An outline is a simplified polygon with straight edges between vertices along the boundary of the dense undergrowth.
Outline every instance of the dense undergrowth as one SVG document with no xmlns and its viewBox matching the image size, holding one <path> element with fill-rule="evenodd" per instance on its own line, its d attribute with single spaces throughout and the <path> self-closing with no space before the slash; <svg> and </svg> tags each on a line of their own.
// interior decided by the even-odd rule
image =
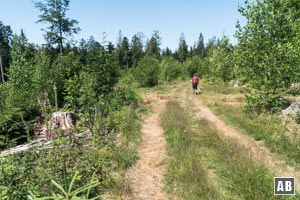
<svg viewBox="0 0 300 200">
<path fill-rule="evenodd" d="M 76 129 L 64 131 L 58 128 L 54 128 L 48 127 L 47 136 L 50 132 L 52 137 L 48 138 L 53 142 L 51 146 L 42 148 L 34 147 L 26 151 L 12 155 L 0 158 L 0 200 L 17 200 L 26 199 L 29 192 L 38 197 L 50 196 L 55 194 L 62 195 L 62 198 L 68 199 L 72 192 L 63 194 L 63 191 L 67 191 L 72 187 L 76 191 L 81 191 L 75 195 L 81 198 L 92 198 L 103 194 L 117 196 L 121 195 L 124 185 L 124 173 L 125 169 L 133 164 L 137 158 L 135 148 L 139 142 L 140 128 L 140 120 L 143 113 L 147 110 L 147 106 L 139 105 L 139 97 L 130 86 L 130 84 L 121 84 L 127 82 L 125 78 L 115 85 L 114 89 L 92 107 L 91 111 L 82 112 L 81 118 Z M 45 125 L 48 120 L 52 120 L 52 112 L 60 109 L 57 105 L 56 101 L 51 101 L 48 93 L 45 93 L 43 99 L 39 99 L 38 104 L 40 105 L 39 114 L 43 116 Z M 84 131 L 86 132 L 80 138 L 74 136 Z M 91 180 L 94 182 L 93 187 L 89 188 Z M 31 123 L 24 120 L 23 122 L 29 125 Z M 88 194 L 84 193 L 83 189 L 88 190 Z M 91 108 L 88 104 L 84 108 Z M 57 97 L 56 91 L 54 91 L 55 97 Z M 30 135 L 27 135 L 31 141 Z M 54 182 L 58 184 L 50 184 Z"/>
<path fill-rule="evenodd" d="M 86 138 L 79 140 L 74 138 L 74 133 L 68 133 L 67 137 L 57 138 L 50 149 L 31 149 L 25 152 L 1 159 L 0 175 L 1 189 L 1 199 L 15 199 L 13 200 L 25 199 L 30 190 L 37 196 L 48 196 L 52 193 L 61 193 L 54 185 L 51 185 L 51 180 L 55 180 L 59 184 L 67 191 L 70 183 L 75 173 L 79 173 L 73 187 L 75 189 L 87 185 L 94 174 L 99 184 L 90 190 L 90 197 L 96 196 L 100 194 L 111 194 L 118 195 L 122 190 L 124 182 L 123 175 L 125 169 L 134 163 L 137 158 L 135 148 L 139 141 L 140 121 L 138 116 L 140 112 L 131 106 L 126 106 L 114 113 L 115 130 L 105 134 L 101 132 L 95 132 L 83 136 Z"/>
</svg>

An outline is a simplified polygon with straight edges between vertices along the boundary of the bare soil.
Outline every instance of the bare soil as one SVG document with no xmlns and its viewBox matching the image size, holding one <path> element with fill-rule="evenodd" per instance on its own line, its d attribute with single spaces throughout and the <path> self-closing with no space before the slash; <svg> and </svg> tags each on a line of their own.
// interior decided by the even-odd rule
<svg viewBox="0 0 300 200">
<path fill-rule="evenodd" d="M 150 115 L 146 117 L 143 123 L 142 128 L 142 142 L 140 146 L 137 151 L 139 158 L 136 164 L 127 170 L 126 175 L 126 179 L 128 186 L 128 191 L 126 195 L 125 199 L 136 200 L 164 200 L 168 199 L 167 194 L 164 190 L 164 177 L 166 166 L 166 141 L 164 135 L 163 129 L 160 125 L 160 115 L 164 110 L 166 101 L 171 97 L 157 94 L 155 95 L 151 94 L 144 97 L 147 101 L 151 102 L 152 107 L 152 111 Z"/>
</svg>

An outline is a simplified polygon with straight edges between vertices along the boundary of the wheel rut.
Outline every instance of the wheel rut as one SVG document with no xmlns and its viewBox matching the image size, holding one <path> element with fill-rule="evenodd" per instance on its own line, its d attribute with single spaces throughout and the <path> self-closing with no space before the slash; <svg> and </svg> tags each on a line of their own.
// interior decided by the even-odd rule
<svg viewBox="0 0 300 200">
<path fill-rule="evenodd" d="M 160 116 L 163 111 L 165 107 L 166 102 L 168 98 L 166 96 L 156 95 L 151 94 L 151 95 L 144 96 L 146 100 L 151 102 L 152 110 L 150 114 L 146 117 L 143 123 L 141 131 L 142 133 L 142 141 L 140 146 L 137 150 L 138 155 L 139 159 L 136 164 L 127 170 L 126 175 L 126 181 L 128 185 L 128 191 L 126 195 L 125 199 L 136 200 L 144 200 L 148 199 L 155 200 L 164 200 L 168 199 L 167 194 L 164 190 L 164 177 L 166 166 L 166 142 L 163 130 L 160 124 Z"/>
</svg>

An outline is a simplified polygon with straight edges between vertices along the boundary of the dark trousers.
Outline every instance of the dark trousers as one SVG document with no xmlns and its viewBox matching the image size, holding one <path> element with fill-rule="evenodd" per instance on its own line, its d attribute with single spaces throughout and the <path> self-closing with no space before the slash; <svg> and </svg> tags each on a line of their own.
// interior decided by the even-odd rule
<svg viewBox="0 0 300 200">
<path fill-rule="evenodd" d="M 192 87 L 195 91 L 196 89 L 197 91 L 198 83 L 192 83 Z"/>
</svg>

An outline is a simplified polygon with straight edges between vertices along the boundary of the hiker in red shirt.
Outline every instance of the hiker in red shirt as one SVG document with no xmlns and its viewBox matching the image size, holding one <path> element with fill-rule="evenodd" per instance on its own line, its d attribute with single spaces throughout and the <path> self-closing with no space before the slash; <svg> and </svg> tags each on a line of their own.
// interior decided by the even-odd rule
<svg viewBox="0 0 300 200">
<path fill-rule="evenodd" d="M 199 79 L 196 74 L 194 74 L 191 81 L 192 82 L 193 94 L 196 94 L 197 96 L 198 92 L 197 90 Z"/>
</svg>

